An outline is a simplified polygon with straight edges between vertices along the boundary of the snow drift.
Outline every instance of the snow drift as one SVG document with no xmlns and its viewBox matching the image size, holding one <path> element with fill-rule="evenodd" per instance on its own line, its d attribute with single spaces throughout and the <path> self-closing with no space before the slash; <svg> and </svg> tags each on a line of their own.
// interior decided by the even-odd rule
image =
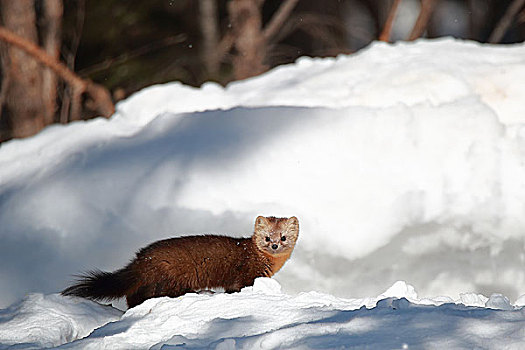
<svg viewBox="0 0 525 350">
<path fill-rule="evenodd" d="M 254 286 L 243 289 L 240 293 L 207 295 L 190 294 L 174 299 L 168 297 L 151 299 L 121 315 L 115 309 L 104 307 L 92 302 L 55 296 L 32 295 L 0 315 L 13 318 L 0 327 L 0 348 L 25 338 L 34 342 L 17 343 L 16 348 L 34 349 L 46 346 L 57 346 L 61 349 L 319 349 L 347 348 L 400 349 L 420 348 L 441 349 L 505 348 L 518 350 L 525 340 L 522 329 L 525 325 L 525 314 L 523 310 L 512 307 L 507 299 L 497 294 L 489 299 L 476 294 L 464 294 L 456 303 L 446 298 L 432 300 L 419 298 L 411 286 L 398 282 L 378 297 L 363 299 L 341 299 L 318 292 L 301 293 L 296 296 L 283 294 L 278 283 L 270 278 L 256 279 Z M 84 338 L 71 342 L 71 335 L 82 335 L 81 325 L 99 327 Z M 29 316 L 18 309 L 33 311 Z"/>
<path fill-rule="evenodd" d="M 283 66 L 256 78 L 232 84 L 225 88 L 209 83 L 198 89 L 175 83 L 145 89 L 118 105 L 115 117 L 50 127 L 31 139 L 10 141 L 0 147 L 0 306 L 6 306 L 30 292 L 54 293 L 66 286 L 72 273 L 96 267 L 110 271 L 124 265 L 137 249 L 157 239 L 187 234 L 212 233 L 250 235 L 256 215 L 297 216 L 301 224 L 300 240 L 291 259 L 276 276 L 286 293 L 317 291 L 344 297 L 361 298 L 381 293 L 399 279 L 413 284 L 422 296 L 446 295 L 456 301 L 463 292 L 502 293 L 514 300 L 525 292 L 525 204 L 525 93 L 521 87 L 525 77 L 525 45 L 491 46 L 449 39 L 392 45 L 376 44 L 358 54 L 330 59 L 303 58 L 293 65 Z"/>
</svg>

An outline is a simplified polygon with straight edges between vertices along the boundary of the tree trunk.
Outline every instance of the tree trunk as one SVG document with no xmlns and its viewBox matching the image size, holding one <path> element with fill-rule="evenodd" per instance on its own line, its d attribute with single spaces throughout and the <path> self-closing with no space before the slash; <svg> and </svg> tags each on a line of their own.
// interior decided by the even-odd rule
<svg viewBox="0 0 525 350">
<path fill-rule="evenodd" d="M 217 54 L 217 46 L 219 42 L 219 36 L 218 13 L 216 0 L 199 0 L 199 16 L 203 47 L 202 50 L 202 58 L 208 74 L 208 77 L 217 78 L 218 76 L 220 64 L 219 58 Z"/>
<path fill-rule="evenodd" d="M 79 101 L 75 107 L 78 115 L 81 111 L 81 97 L 84 92 L 87 96 L 86 105 L 90 108 L 100 113 L 102 116 L 109 117 L 114 113 L 114 106 L 109 92 L 105 88 L 86 79 L 82 79 L 68 68 L 61 62 L 48 55 L 42 48 L 27 40 L 0 26 L 0 40 L 17 47 L 21 49 L 35 59 L 35 61 L 52 70 L 63 79 L 64 79 L 71 89 L 75 98 L 74 101 Z"/>
<path fill-rule="evenodd" d="M 263 1 L 259 0 L 233 0 L 228 3 L 228 9 L 234 35 L 234 44 L 237 52 L 233 59 L 234 75 L 236 80 L 243 79 L 258 75 L 268 70 L 268 66 L 263 63 L 266 53 L 266 42 L 262 30 L 262 21 L 261 8 Z"/>
<path fill-rule="evenodd" d="M 63 7 L 62 0 L 43 0 L 43 19 L 44 23 L 43 34 L 43 47 L 46 52 L 58 62 L 60 58 L 61 34 L 61 24 L 63 12 Z M 55 122 L 55 117 L 57 110 L 57 84 L 58 80 L 56 75 L 50 68 L 44 68 L 43 73 L 43 96 L 45 107 L 45 124 L 47 125 Z"/>
<path fill-rule="evenodd" d="M 17 138 L 33 135 L 43 128 L 45 124 L 45 110 L 42 95 L 42 68 L 32 57 L 16 47 L 8 46 L 6 56 L 2 63 L 3 71 L 3 79 L 7 79 L 5 94 L 5 104 L 3 108 L 3 116 L 6 117 L 11 130 L 11 137 Z M 1 0 L 0 4 L 4 26 L 20 36 L 36 44 L 38 40 L 36 25 L 36 14 L 33 0 Z"/>
</svg>

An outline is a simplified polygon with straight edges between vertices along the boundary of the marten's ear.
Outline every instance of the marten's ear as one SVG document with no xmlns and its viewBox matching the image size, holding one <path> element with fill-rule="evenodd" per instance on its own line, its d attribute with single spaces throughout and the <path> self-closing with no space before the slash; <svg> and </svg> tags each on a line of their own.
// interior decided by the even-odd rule
<svg viewBox="0 0 525 350">
<path fill-rule="evenodd" d="M 255 227 L 264 226 L 266 226 L 267 222 L 266 218 L 262 216 L 258 216 L 255 221 Z"/>
<path fill-rule="evenodd" d="M 293 216 L 288 219 L 288 223 L 293 225 L 297 225 L 299 224 L 298 219 L 294 216 Z"/>
</svg>

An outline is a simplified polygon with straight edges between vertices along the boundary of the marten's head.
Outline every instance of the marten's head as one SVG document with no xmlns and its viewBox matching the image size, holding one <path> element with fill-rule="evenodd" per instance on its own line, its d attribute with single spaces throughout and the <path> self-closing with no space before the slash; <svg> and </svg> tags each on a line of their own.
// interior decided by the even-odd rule
<svg viewBox="0 0 525 350">
<path fill-rule="evenodd" d="M 267 254 L 274 256 L 285 255 L 289 255 L 293 249 L 297 240 L 299 231 L 299 223 L 296 217 L 285 218 L 267 217 L 260 216 L 256 218 L 253 239 L 258 249 Z"/>
</svg>

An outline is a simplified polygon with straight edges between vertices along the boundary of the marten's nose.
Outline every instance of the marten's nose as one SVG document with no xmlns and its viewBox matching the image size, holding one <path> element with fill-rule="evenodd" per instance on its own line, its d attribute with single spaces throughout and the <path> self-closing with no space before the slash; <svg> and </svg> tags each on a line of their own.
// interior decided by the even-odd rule
<svg viewBox="0 0 525 350">
<path fill-rule="evenodd" d="M 276 250 L 278 247 L 278 245 L 277 244 L 273 244 L 272 247 L 272 249 Z"/>
</svg>

